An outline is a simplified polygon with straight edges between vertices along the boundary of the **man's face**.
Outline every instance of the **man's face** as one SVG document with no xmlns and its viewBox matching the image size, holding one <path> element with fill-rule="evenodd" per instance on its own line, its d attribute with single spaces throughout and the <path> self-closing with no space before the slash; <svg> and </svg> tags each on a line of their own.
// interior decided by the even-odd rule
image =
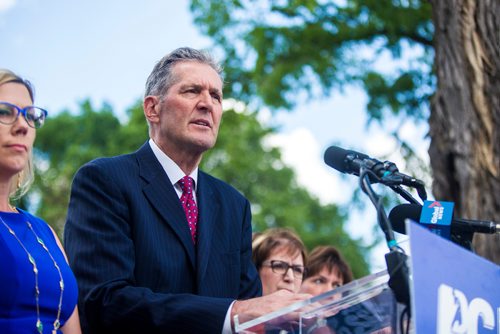
<svg viewBox="0 0 500 334">
<path fill-rule="evenodd" d="M 157 144 L 169 154 L 174 155 L 186 153 L 191 154 L 201 154 L 215 145 L 222 114 L 222 80 L 216 71 L 208 65 L 192 61 L 185 61 L 175 65 L 173 71 L 175 79 L 173 84 L 158 101 L 159 117 L 157 121 L 158 129 L 158 135 L 153 138 Z"/>
</svg>

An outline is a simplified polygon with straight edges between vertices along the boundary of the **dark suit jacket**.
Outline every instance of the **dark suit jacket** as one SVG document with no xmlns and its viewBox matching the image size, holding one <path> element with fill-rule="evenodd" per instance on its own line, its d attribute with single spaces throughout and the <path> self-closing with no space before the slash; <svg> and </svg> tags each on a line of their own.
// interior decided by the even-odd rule
<svg viewBox="0 0 500 334">
<path fill-rule="evenodd" d="M 221 333 L 225 316 L 231 302 L 236 299 L 247 299 L 261 294 L 261 286 L 258 274 L 251 260 L 251 215 L 249 203 L 239 192 L 227 184 L 200 171 L 197 188 L 197 199 L 199 214 L 197 246 L 193 245 L 188 226 L 180 201 L 171 183 L 147 142 L 136 153 L 109 158 L 100 158 L 86 164 L 76 173 L 73 183 L 64 237 L 67 254 L 79 286 L 79 309 L 84 333 Z"/>
</svg>

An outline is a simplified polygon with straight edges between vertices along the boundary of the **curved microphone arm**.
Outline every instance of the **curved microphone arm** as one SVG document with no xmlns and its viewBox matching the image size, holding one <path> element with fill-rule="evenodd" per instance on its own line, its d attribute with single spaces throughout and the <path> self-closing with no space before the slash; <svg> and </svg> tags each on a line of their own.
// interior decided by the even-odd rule
<svg viewBox="0 0 500 334">
<path fill-rule="evenodd" d="M 398 246 L 394 236 L 391 224 L 383 207 L 381 197 L 376 194 L 372 188 L 370 180 L 374 178 L 380 181 L 380 178 L 371 170 L 363 166 L 360 169 L 360 186 L 362 191 L 366 193 L 374 205 L 377 211 L 377 216 L 379 225 L 384 233 L 387 244 L 390 250 L 385 256 L 386 263 L 389 276 L 388 286 L 392 289 L 397 301 L 406 305 L 406 310 L 411 318 L 410 294 L 409 271 L 407 264 L 408 258 L 403 249 Z M 399 193 L 404 197 L 407 196 L 411 201 L 416 201 L 412 196 L 399 186 L 391 186 L 391 188 Z"/>
<path fill-rule="evenodd" d="M 393 185 L 388 187 L 392 189 L 392 190 L 400 195 L 410 203 L 415 204 L 421 205 L 421 203 L 416 199 L 407 191 L 399 185 Z"/>
<path fill-rule="evenodd" d="M 360 171 L 359 181 L 361 190 L 366 193 L 375 207 L 377 212 L 377 217 L 378 223 L 384 233 L 387 244 L 390 250 L 397 246 L 393 231 L 386 213 L 384 209 L 381 197 L 377 195 L 371 186 L 370 179 L 379 179 L 377 175 L 371 170 L 361 166 Z"/>
</svg>

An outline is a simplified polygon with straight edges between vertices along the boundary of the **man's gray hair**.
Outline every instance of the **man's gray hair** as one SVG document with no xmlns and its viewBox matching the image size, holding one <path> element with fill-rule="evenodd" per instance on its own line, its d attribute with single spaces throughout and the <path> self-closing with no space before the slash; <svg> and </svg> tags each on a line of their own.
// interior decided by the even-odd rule
<svg viewBox="0 0 500 334">
<path fill-rule="evenodd" d="M 192 61 L 202 63 L 210 66 L 217 72 L 223 82 L 221 65 L 207 52 L 187 47 L 183 47 L 175 50 L 165 56 L 159 61 L 157 63 L 153 69 L 146 82 L 144 97 L 151 95 L 160 96 L 166 92 L 175 82 L 176 79 L 171 71 L 174 65 L 180 62 Z"/>
</svg>

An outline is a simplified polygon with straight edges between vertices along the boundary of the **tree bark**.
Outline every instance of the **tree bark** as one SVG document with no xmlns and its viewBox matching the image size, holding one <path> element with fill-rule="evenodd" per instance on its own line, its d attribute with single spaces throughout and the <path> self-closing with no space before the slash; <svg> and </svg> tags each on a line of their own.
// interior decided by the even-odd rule
<svg viewBox="0 0 500 334">
<path fill-rule="evenodd" d="M 431 142 L 429 152 L 433 177 L 433 193 L 436 199 L 455 202 L 455 217 L 500 222 L 500 12 L 500 0 L 432 0 L 435 31 L 435 69 L 437 76 L 437 90 L 431 104 L 431 114 L 429 122 Z M 500 265 L 500 235 L 476 234 L 474 238 L 474 248 L 476 253 Z"/>
</svg>

